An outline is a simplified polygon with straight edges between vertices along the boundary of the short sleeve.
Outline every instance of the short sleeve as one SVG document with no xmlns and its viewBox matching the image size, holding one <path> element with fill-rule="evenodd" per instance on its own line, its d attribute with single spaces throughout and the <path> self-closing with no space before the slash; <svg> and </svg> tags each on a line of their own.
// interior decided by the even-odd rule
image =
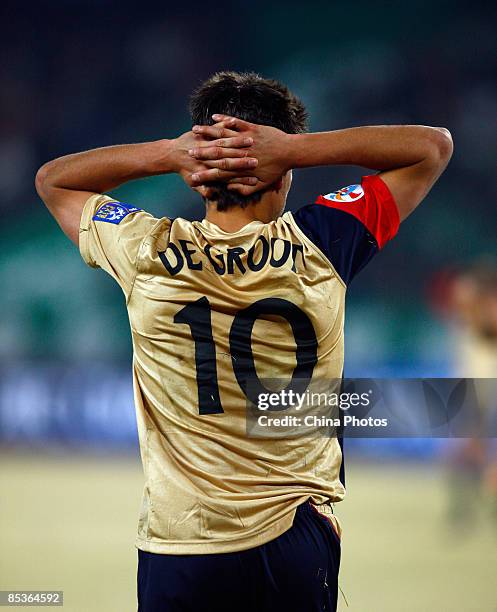
<svg viewBox="0 0 497 612">
<path fill-rule="evenodd" d="M 89 198 L 84 207 L 80 223 L 79 238 L 79 245 L 81 256 L 89 266 L 101 268 L 113 277 L 121 287 L 128 299 L 136 276 L 139 250 L 144 239 L 158 222 L 156 218 L 137 207 L 117 201 L 107 196 L 98 194 Z"/>
<path fill-rule="evenodd" d="M 364 176 L 361 182 L 318 197 L 314 205 L 305 206 L 292 215 L 300 229 L 326 256 L 344 282 L 348 284 L 363 267 L 397 234 L 400 220 L 396 204 L 386 184 L 378 175 Z"/>
</svg>

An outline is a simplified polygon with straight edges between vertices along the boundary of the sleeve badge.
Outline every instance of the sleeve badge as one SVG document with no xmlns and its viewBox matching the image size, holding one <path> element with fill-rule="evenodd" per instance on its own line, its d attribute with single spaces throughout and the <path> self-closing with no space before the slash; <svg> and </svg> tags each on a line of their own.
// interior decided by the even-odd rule
<svg viewBox="0 0 497 612">
<path fill-rule="evenodd" d="M 142 209 L 131 205 L 119 202 L 107 202 L 100 207 L 92 219 L 95 221 L 101 221 L 116 224 L 118 224 L 129 214 L 142 210 Z"/>
<path fill-rule="evenodd" d="M 323 196 L 326 199 L 332 201 L 346 203 L 353 202 L 363 197 L 364 195 L 364 190 L 360 184 L 353 184 Z"/>
</svg>

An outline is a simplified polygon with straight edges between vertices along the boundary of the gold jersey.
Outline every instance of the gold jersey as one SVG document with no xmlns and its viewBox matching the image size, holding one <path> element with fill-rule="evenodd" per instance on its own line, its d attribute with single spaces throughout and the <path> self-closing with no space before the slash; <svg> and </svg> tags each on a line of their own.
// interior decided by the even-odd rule
<svg viewBox="0 0 497 612">
<path fill-rule="evenodd" d="M 296 508 L 307 499 L 318 505 L 342 500 L 345 489 L 339 478 L 342 455 L 337 437 L 251 438 L 246 433 L 246 390 L 243 384 L 248 371 L 259 378 L 291 379 L 296 370 L 306 371 L 313 379 L 341 378 L 343 369 L 345 283 L 321 249 L 306 235 L 290 212 L 268 224 L 254 221 L 232 234 L 207 221 L 159 218 L 100 194 L 89 199 L 85 206 L 80 226 L 80 252 L 90 266 L 103 268 L 119 283 L 125 295 L 132 335 L 134 395 L 145 484 L 137 541 L 140 550 L 168 554 L 189 554 L 231 552 L 255 547 L 277 537 L 292 525 Z"/>
</svg>

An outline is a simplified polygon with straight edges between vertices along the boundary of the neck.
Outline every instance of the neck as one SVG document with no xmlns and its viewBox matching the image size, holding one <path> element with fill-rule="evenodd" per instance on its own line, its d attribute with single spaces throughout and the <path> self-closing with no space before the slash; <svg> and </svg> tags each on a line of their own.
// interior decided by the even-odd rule
<svg viewBox="0 0 497 612">
<path fill-rule="evenodd" d="M 214 224 L 224 231 L 229 232 L 236 232 L 252 221 L 260 221 L 266 224 L 273 219 L 271 208 L 262 201 L 255 204 L 249 204 L 245 209 L 238 206 L 230 208 L 226 211 L 218 211 L 216 203 L 211 201 L 206 201 L 206 212 L 205 219 Z"/>
</svg>

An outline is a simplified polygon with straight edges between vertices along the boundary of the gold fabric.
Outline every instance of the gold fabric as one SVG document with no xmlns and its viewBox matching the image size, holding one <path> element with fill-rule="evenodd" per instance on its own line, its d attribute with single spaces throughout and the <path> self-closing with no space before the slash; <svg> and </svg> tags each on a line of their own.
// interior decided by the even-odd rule
<svg viewBox="0 0 497 612">
<path fill-rule="evenodd" d="M 103 268 L 119 283 L 125 295 L 133 340 L 133 380 L 139 439 L 145 477 L 145 485 L 137 541 L 138 548 L 155 553 L 188 554 L 230 552 L 255 547 L 277 537 L 292 525 L 296 507 L 309 498 L 316 506 L 342 500 L 345 491 L 338 477 L 342 458 L 337 438 L 318 437 L 273 439 L 247 437 L 246 430 L 246 398 L 237 378 L 230 336 L 237 314 L 262 300 L 273 298 L 295 306 L 311 321 L 317 340 L 317 359 L 312 379 L 341 378 L 343 366 L 344 284 L 323 254 L 298 228 L 290 212 L 269 224 L 253 221 L 236 233 L 227 233 L 208 221 L 192 222 L 182 219 L 157 219 L 142 210 L 128 214 L 118 223 L 92 219 L 103 204 L 116 202 L 107 196 L 92 196 L 85 205 L 80 228 L 80 252 L 90 266 Z M 290 379 L 296 365 L 296 340 L 284 310 L 257 316 L 249 337 L 258 378 Z M 213 414 L 200 414 L 199 382 L 203 389 L 218 390 Z"/>
</svg>

